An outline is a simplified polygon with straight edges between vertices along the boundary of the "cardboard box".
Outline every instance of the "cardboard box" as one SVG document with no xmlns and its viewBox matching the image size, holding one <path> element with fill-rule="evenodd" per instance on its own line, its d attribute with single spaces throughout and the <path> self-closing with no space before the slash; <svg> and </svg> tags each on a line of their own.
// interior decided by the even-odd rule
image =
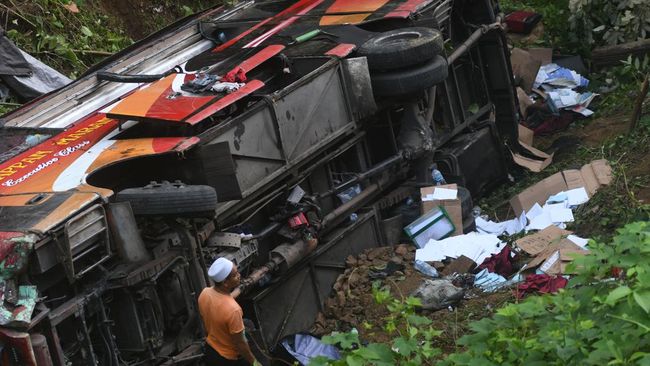
<svg viewBox="0 0 650 366">
<path fill-rule="evenodd" d="M 447 213 L 455 227 L 455 232 L 450 236 L 462 235 L 463 231 L 462 210 L 460 197 L 457 196 L 456 199 L 442 200 L 422 200 L 422 214 L 425 214 L 435 207 L 442 206 Z M 421 197 L 426 197 L 427 195 L 434 194 L 435 188 L 440 188 L 453 189 L 457 190 L 458 188 L 456 184 L 449 184 L 447 185 L 424 187 L 420 189 Z"/>
<path fill-rule="evenodd" d="M 607 160 L 597 160 L 585 165 L 579 170 L 566 170 L 552 175 L 533 185 L 510 199 L 510 203 L 516 215 L 520 215 L 524 210 L 529 211 L 532 206 L 536 203 L 543 205 L 550 196 L 566 190 L 582 187 L 584 187 L 590 197 L 601 187 L 610 183 L 612 179 L 612 172 Z"/>
</svg>

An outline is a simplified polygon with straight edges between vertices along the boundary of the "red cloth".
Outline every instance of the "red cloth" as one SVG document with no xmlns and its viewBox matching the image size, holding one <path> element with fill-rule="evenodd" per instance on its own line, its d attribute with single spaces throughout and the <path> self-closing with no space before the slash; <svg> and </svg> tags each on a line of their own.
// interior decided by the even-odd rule
<svg viewBox="0 0 650 366">
<path fill-rule="evenodd" d="M 518 288 L 515 294 L 519 300 L 523 298 L 527 295 L 534 293 L 539 293 L 543 294 L 556 292 L 567 285 L 568 280 L 561 276 L 554 277 L 546 274 L 534 274 L 526 277 L 526 282 L 519 284 Z"/>
<path fill-rule="evenodd" d="M 246 75 L 245 70 L 238 66 L 233 69 L 224 76 L 222 80 L 226 82 L 238 82 L 242 83 L 246 82 L 247 78 Z"/>
<path fill-rule="evenodd" d="M 512 262 L 515 258 L 511 256 L 511 251 L 509 246 L 505 246 L 503 250 L 500 253 L 491 255 L 490 257 L 486 258 L 482 264 L 478 266 L 478 270 L 486 269 L 492 273 L 496 273 L 506 278 L 515 272 L 514 271 Z"/>
<path fill-rule="evenodd" d="M 553 115 L 546 119 L 537 127 L 533 128 L 534 134 L 536 136 L 553 134 L 554 133 L 566 129 L 573 121 L 575 116 L 574 116 L 573 112 L 561 111 L 559 116 Z"/>
</svg>

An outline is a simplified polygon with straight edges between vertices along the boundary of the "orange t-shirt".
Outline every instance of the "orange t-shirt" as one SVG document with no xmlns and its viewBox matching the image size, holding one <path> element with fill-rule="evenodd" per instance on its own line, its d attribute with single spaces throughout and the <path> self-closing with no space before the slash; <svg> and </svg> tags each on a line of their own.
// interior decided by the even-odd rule
<svg viewBox="0 0 650 366">
<path fill-rule="evenodd" d="M 210 287 L 202 290 L 198 300 L 199 311 L 203 320 L 205 329 L 207 334 L 206 341 L 212 347 L 222 356 L 228 359 L 235 360 L 240 356 L 232 340 L 231 335 L 242 332 L 244 329 L 242 309 L 232 296 L 220 293 Z"/>
</svg>

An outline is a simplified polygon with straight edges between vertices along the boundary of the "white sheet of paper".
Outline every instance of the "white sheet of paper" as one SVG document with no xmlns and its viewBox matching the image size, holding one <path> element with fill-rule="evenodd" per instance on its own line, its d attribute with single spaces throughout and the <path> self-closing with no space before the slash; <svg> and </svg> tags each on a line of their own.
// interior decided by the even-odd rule
<svg viewBox="0 0 650 366">
<path fill-rule="evenodd" d="M 425 201 L 433 201 L 434 199 L 432 194 L 426 194 L 428 195 L 422 196 L 421 200 L 424 202 Z"/>
<path fill-rule="evenodd" d="M 577 245 L 583 248 L 588 244 L 589 240 L 589 239 L 582 238 L 572 234 L 567 236 L 567 239 L 571 241 Z"/>
<path fill-rule="evenodd" d="M 568 202 L 569 206 L 576 206 L 585 203 L 589 200 L 589 197 L 585 188 L 584 187 L 581 187 L 566 191 L 566 193 L 568 197 Z"/>
<path fill-rule="evenodd" d="M 439 241 L 431 240 L 421 249 L 417 249 L 415 259 L 425 261 L 443 261 L 446 257 L 457 258 L 462 254 L 480 264 L 489 256 L 500 252 L 504 246 L 496 235 L 482 234 L 475 232 L 466 234 L 450 237 Z"/>
<path fill-rule="evenodd" d="M 538 215 L 531 220 L 529 224 L 526 228 L 526 230 L 542 230 L 554 223 L 551 220 L 550 213 L 548 212 L 542 212 L 542 213 Z"/>
<path fill-rule="evenodd" d="M 457 189 L 439 188 L 435 188 L 433 193 L 432 195 L 433 199 L 438 200 L 452 200 L 457 198 Z"/>
<path fill-rule="evenodd" d="M 571 96 L 560 96 L 560 99 L 562 103 L 565 107 L 573 106 L 577 104 L 577 101 L 575 97 Z"/>
<path fill-rule="evenodd" d="M 550 211 L 550 218 L 553 223 L 558 223 L 573 222 L 574 218 L 571 209 L 565 208 L 555 208 Z"/>
<path fill-rule="evenodd" d="M 528 220 L 532 221 L 534 218 L 543 213 L 543 208 L 537 203 L 536 202 L 532 208 L 526 213 L 526 218 L 527 216 Z"/>
</svg>

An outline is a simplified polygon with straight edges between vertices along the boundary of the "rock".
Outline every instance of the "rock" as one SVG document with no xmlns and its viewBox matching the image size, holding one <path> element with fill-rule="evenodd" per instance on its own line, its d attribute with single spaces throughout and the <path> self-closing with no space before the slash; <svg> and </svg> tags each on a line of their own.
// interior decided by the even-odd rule
<svg viewBox="0 0 650 366">
<path fill-rule="evenodd" d="M 340 320 L 349 324 L 354 324 L 355 322 L 355 318 L 353 314 L 348 314 L 350 313 L 343 315 L 340 319 Z"/>
<path fill-rule="evenodd" d="M 367 258 L 372 261 L 373 260 L 381 255 L 383 253 L 381 253 L 383 248 L 379 247 L 381 248 L 375 248 L 368 250 L 367 254 Z"/>
<path fill-rule="evenodd" d="M 352 267 L 357 265 L 358 261 L 354 256 L 350 255 L 346 258 L 346 266 L 348 267 Z"/>
<path fill-rule="evenodd" d="M 360 285 L 361 277 L 359 273 L 355 272 L 354 272 L 349 276 L 348 281 L 348 283 L 350 287 L 357 287 Z"/>
<path fill-rule="evenodd" d="M 395 263 L 397 264 L 401 264 L 403 263 L 403 259 L 402 258 L 397 256 L 393 256 L 390 260 L 390 261 Z"/>
<path fill-rule="evenodd" d="M 337 304 L 339 307 L 343 307 L 345 305 L 346 299 L 345 295 L 343 291 L 337 291 L 336 294 Z"/>
<path fill-rule="evenodd" d="M 406 256 L 409 252 L 409 247 L 411 247 L 410 245 L 406 244 L 401 244 L 396 246 L 394 251 L 396 255 L 402 256 L 402 257 Z"/>
</svg>

